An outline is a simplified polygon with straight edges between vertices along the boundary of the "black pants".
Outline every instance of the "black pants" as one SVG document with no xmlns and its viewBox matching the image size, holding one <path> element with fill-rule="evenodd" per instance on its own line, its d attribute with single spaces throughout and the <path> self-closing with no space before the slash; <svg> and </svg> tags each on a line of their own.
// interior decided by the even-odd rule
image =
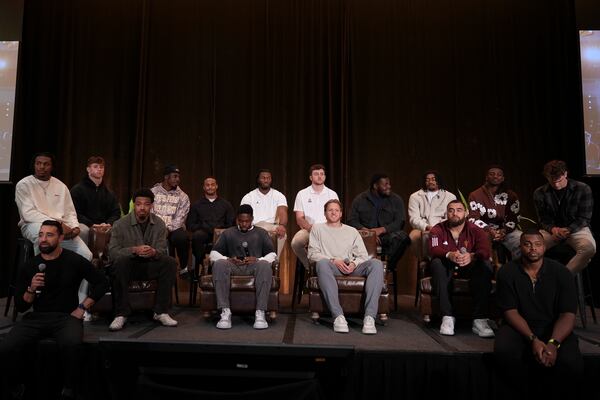
<svg viewBox="0 0 600 400">
<path fill-rule="evenodd" d="M 487 318 L 489 313 L 489 298 L 492 287 L 491 281 L 493 276 L 491 264 L 487 261 L 479 260 L 475 260 L 469 265 L 455 270 L 456 264 L 447 259 L 436 258 L 432 260 L 430 267 L 432 275 L 432 287 L 434 295 L 439 298 L 440 306 L 440 311 L 442 316 L 453 316 L 450 293 L 451 291 L 452 280 L 456 272 L 458 278 L 469 279 L 469 287 L 473 300 L 473 308 L 472 313 L 473 319 Z"/>
<path fill-rule="evenodd" d="M 34 384 L 35 378 L 31 373 L 35 360 L 24 356 L 26 350 L 37 344 L 41 339 L 51 338 L 56 340 L 64 373 L 64 386 L 75 391 L 81 375 L 81 352 L 83 332 L 83 322 L 67 313 L 57 312 L 31 312 L 24 315 L 21 321 L 17 322 L 11 330 L 0 343 L 1 376 L 7 382 L 0 382 L 5 389 L 9 389 L 13 385 L 17 383 Z M 25 366 L 25 370 L 20 369 Z"/>
<path fill-rule="evenodd" d="M 127 316 L 131 314 L 131 309 L 129 301 L 129 283 L 134 280 L 151 280 L 156 279 L 158 282 L 155 304 L 153 309 L 155 313 L 159 314 L 168 312 L 171 296 L 171 291 L 174 284 L 176 269 L 176 262 L 174 258 L 165 255 L 161 255 L 155 259 L 146 259 L 139 257 L 122 257 L 116 260 L 113 265 L 113 285 L 112 292 L 115 297 L 116 311 L 116 316 Z"/>
<path fill-rule="evenodd" d="M 403 231 L 402 231 L 384 235 L 381 237 L 382 243 L 382 251 L 386 256 L 388 261 L 387 264 L 388 271 L 395 271 L 398 263 L 406 250 L 411 245 L 411 241 L 407 234 Z"/>
<path fill-rule="evenodd" d="M 171 246 L 174 247 L 176 252 L 179 259 L 180 268 L 183 269 L 188 265 L 189 251 L 189 238 L 187 232 L 182 228 L 177 229 L 177 230 L 170 232 L 167 238 Z M 176 254 L 172 254 L 173 258 Z"/>
<path fill-rule="evenodd" d="M 494 346 L 494 358 L 497 375 L 500 381 L 500 387 L 504 393 L 502 397 L 509 398 L 560 398 L 564 399 L 573 398 L 579 398 L 577 392 L 581 387 L 580 383 L 584 370 L 584 362 L 578 346 L 578 339 L 573 333 L 563 341 L 558 352 L 555 367 L 543 367 L 534 359 L 531 343 L 508 324 L 503 324 L 496 334 Z M 545 342 L 549 339 L 549 335 L 543 335 L 539 338 Z"/>
<path fill-rule="evenodd" d="M 213 237 L 213 233 L 201 229 L 194 232 L 192 236 L 192 251 L 194 255 L 195 259 L 195 270 L 198 270 L 198 266 L 202 264 L 207 250 L 207 245 L 212 242 Z"/>
</svg>

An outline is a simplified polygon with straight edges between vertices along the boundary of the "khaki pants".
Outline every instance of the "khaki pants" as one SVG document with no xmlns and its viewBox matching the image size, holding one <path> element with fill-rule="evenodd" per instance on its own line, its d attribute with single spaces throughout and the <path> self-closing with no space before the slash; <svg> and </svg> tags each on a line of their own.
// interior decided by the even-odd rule
<svg viewBox="0 0 600 400">
<path fill-rule="evenodd" d="M 574 274 L 575 274 L 583 270 L 588 264 L 596 251 L 596 243 L 589 227 L 585 227 L 580 230 L 571 234 L 565 241 L 569 246 L 573 248 L 576 252 L 575 256 L 566 264 L 567 268 Z M 542 230 L 541 232 L 544 238 L 546 249 L 548 249 L 560 243 L 560 241 L 556 241 L 549 232 Z"/>
<path fill-rule="evenodd" d="M 291 245 L 293 251 L 304 266 L 307 270 L 309 267 L 309 261 L 307 257 L 307 247 L 309 240 L 310 232 L 304 229 L 300 229 L 294 236 L 292 240 Z"/>
<path fill-rule="evenodd" d="M 268 232 L 275 232 L 276 228 L 277 228 L 278 224 L 270 223 L 263 221 L 257 223 L 254 225 L 264 229 Z M 281 255 L 287 238 L 287 234 L 282 237 L 277 237 L 277 257 L 279 258 Z"/>
</svg>

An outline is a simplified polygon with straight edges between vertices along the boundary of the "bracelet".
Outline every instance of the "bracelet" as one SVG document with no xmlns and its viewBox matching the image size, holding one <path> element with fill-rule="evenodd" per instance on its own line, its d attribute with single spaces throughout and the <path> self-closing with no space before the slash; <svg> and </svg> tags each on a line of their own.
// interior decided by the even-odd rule
<svg viewBox="0 0 600 400">
<path fill-rule="evenodd" d="M 78 306 L 78 308 L 84 310 L 84 311 L 88 311 L 88 310 L 84 305 L 83 303 L 79 303 Z"/>
<path fill-rule="evenodd" d="M 529 341 L 532 342 L 536 339 L 537 339 L 537 337 L 533 332 L 532 334 L 528 336 Z"/>
<path fill-rule="evenodd" d="M 555 349 L 559 349 L 561 345 L 561 343 L 557 340 L 553 338 L 549 339 L 551 340 L 548 340 L 547 344 L 552 344 L 557 348 Z"/>
</svg>

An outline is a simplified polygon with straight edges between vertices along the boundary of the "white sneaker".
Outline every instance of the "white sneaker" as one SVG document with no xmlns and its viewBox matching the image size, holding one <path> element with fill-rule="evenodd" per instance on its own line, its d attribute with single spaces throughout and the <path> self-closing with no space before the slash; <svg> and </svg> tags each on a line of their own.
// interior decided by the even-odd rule
<svg viewBox="0 0 600 400">
<path fill-rule="evenodd" d="M 127 317 L 123 316 L 117 316 L 111 323 L 109 326 L 109 330 L 112 331 L 118 331 L 122 329 L 127 321 Z"/>
<path fill-rule="evenodd" d="M 255 315 L 255 321 L 253 327 L 255 329 L 264 329 L 268 328 L 268 324 L 265 318 L 265 311 L 261 310 L 256 310 Z"/>
<path fill-rule="evenodd" d="M 178 322 L 172 318 L 171 318 L 169 314 L 165 313 L 158 314 L 154 313 L 153 319 L 156 321 L 160 322 L 163 326 L 170 327 L 176 327 L 178 324 Z"/>
<path fill-rule="evenodd" d="M 479 337 L 486 338 L 490 338 L 495 336 L 494 332 L 490 327 L 488 323 L 488 319 L 474 319 L 473 322 L 472 329 L 473 333 L 477 334 Z"/>
<path fill-rule="evenodd" d="M 377 330 L 375 325 L 375 321 L 373 317 L 368 315 L 364 316 L 362 332 L 364 334 L 376 334 Z"/>
<path fill-rule="evenodd" d="M 221 317 L 219 321 L 216 326 L 219 329 L 229 329 L 232 327 L 231 316 L 232 316 L 231 312 L 229 308 L 223 308 L 221 313 Z"/>
<path fill-rule="evenodd" d="M 339 316 L 335 318 L 333 325 L 334 332 L 339 333 L 348 333 L 349 331 L 348 325 L 344 315 L 339 315 Z"/>
<path fill-rule="evenodd" d="M 445 335 L 452 336 L 455 334 L 454 330 L 454 326 L 455 318 L 451 316 L 443 316 L 442 321 L 442 323 L 440 327 L 440 334 Z"/>
<path fill-rule="evenodd" d="M 186 267 L 184 268 L 179 271 L 179 275 L 182 277 L 186 276 L 190 271 L 188 268 L 189 267 Z"/>
<path fill-rule="evenodd" d="M 85 322 L 90 322 L 94 319 L 92 319 L 92 315 L 89 311 L 85 311 L 84 313 L 83 320 Z"/>
</svg>

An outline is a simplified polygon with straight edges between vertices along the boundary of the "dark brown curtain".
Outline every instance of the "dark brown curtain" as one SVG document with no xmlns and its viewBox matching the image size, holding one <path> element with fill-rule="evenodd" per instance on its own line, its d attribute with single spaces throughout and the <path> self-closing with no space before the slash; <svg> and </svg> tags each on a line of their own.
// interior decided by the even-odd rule
<svg viewBox="0 0 600 400">
<path fill-rule="evenodd" d="M 540 172 L 544 162 L 556 156 L 570 163 L 573 177 L 583 172 L 578 45 L 573 0 L 509 0 L 498 2 L 479 0 L 301 0 L 231 0 L 209 1 L 169 0 L 70 0 L 26 0 L 25 5 L 13 177 L 14 182 L 29 173 L 29 159 L 36 150 L 53 150 L 60 160 L 54 174 L 71 187 L 83 176 L 86 157 L 97 153 L 108 159 L 109 181 L 125 207 L 133 189 L 160 181 L 164 163 L 176 162 L 182 170 L 182 187 L 194 201 L 200 196 L 203 177 L 216 175 L 222 196 L 237 205 L 243 194 L 253 188 L 257 168 L 272 168 L 275 187 L 285 193 L 291 210 L 297 191 L 309 184 L 307 166 L 320 161 L 328 168 L 327 185 L 336 190 L 346 205 L 367 186 L 372 172 L 383 171 L 390 175 L 395 191 L 405 199 L 419 186 L 424 169 L 440 169 L 451 191 L 459 188 L 465 195 L 481 184 L 486 164 L 503 163 L 509 181 L 522 198 L 524 216 L 535 218 L 530 193 L 543 182 Z M 7 238 L 14 236 L 13 225 L 2 224 Z M 3 192 L 2 203 L 13 204 L 9 189 Z"/>
</svg>

